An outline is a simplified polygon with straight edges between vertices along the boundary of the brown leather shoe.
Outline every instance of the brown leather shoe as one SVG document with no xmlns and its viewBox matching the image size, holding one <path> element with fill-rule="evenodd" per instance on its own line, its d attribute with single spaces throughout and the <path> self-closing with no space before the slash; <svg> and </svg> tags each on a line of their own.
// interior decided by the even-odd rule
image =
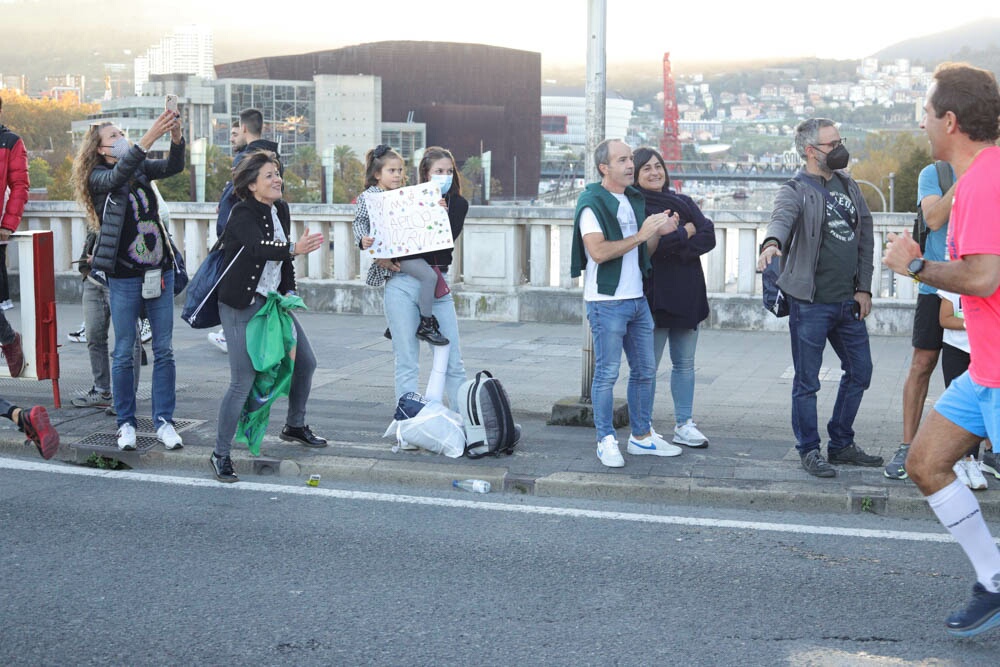
<svg viewBox="0 0 1000 667">
<path fill-rule="evenodd" d="M 11 377 L 19 377 L 23 371 L 25 364 L 21 342 L 21 337 L 20 333 L 15 333 L 15 339 L 11 343 L 0 345 L 4 358 L 6 359 Z"/>
</svg>

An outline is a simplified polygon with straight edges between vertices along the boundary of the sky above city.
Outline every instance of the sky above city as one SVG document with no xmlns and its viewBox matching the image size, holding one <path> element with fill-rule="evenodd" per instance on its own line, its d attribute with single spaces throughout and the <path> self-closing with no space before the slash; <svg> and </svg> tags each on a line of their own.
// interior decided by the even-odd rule
<svg viewBox="0 0 1000 667">
<path fill-rule="evenodd" d="M 793 0 L 674 2 L 667 0 L 607 0 L 607 55 L 609 63 L 659 59 L 668 50 L 675 61 L 754 60 L 762 58 L 811 56 L 855 60 L 899 41 L 952 28 L 987 17 L 1000 17 L 1000 4 L 993 0 L 952 0 L 933 11 L 922 10 L 921 4 L 863 0 L 841 0 L 831 3 L 810 3 Z M 258 21 L 273 41 L 288 36 L 290 52 L 296 51 L 295 43 L 312 48 L 327 48 L 374 41 L 407 39 L 482 43 L 541 52 L 545 64 L 585 63 L 590 0 L 506 0 L 495 2 L 438 0 L 425 3 L 408 0 L 378 0 L 370 5 L 352 0 L 240 0 L 236 5 L 195 0 L 174 0 L 168 4 L 150 0 L 134 1 L 175 23 L 194 22 L 209 23 L 215 29 L 219 48 L 236 34 L 253 41 L 256 30 L 247 26 Z"/>
<path fill-rule="evenodd" d="M 206 24 L 214 31 L 216 63 L 264 55 L 304 52 L 384 40 L 416 40 L 482 43 L 543 53 L 543 66 L 586 64 L 589 0 L 433 0 L 376 0 L 370 4 L 357 0 L 238 0 L 234 3 L 185 0 L 0 0 L 4 15 L 16 28 L 10 38 L 23 37 L 17 53 L 33 48 L 48 49 L 52 40 L 76 39 L 102 58 L 123 51 L 125 57 L 141 46 L 136 36 L 151 43 L 180 24 Z M 659 61 L 668 50 L 674 64 L 809 57 L 857 60 L 901 41 L 1000 16 L 1000 4 L 994 0 L 951 0 L 936 7 L 918 2 L 901 3 L 884 0 L 839 0 L 822 4 L 792 0 L 711 0 L 701 1 L 653 0 L 607 0 L 606 38 L 608 64 Z"/>
</svg>

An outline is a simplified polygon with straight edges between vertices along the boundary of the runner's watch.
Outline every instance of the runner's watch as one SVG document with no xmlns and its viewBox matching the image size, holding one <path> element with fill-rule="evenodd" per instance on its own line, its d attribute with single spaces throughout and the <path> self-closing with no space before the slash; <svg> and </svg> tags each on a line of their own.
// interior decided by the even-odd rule
<svg viewBox="0 0 1000 667">
<path fill-rule="evenodd" d="M 925 267 L 926 260 L 922 257 L 913 259 L 909 262 L 907 267 L 908 275 L 914 280 L 919 282 L 920 280 L 919 274 Z"/>
</svg>

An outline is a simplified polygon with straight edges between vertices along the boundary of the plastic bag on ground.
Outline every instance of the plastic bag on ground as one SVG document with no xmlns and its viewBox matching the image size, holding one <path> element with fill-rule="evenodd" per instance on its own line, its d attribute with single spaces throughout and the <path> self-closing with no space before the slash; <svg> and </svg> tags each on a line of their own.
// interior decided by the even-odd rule
<svg viewBox="0 0 1000 667">
<path fill-rule="evenodd" d="M 458 458 L 464 455 L 466 441 L 463 420 L 459 414 L 450 410 L 438 402 L 429 402 L 413 418 L 392 421 L 382 437 L 388 437 L 394 434 L 397 441 L 397 448 L 407 443 L 435 453 L 439 453 L 452 458 Z"/>
</svg>

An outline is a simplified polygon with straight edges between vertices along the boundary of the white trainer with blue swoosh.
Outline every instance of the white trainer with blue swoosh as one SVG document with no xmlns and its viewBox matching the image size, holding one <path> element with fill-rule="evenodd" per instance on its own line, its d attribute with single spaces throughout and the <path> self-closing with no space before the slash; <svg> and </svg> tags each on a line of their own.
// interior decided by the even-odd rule
<svg viewBox="0 0 1000 667">
<path fill-rule="evenodd" d="M 682 453 L 682 448 L 667 442 L 657 434 L 652 432 L 647 437 L 640 439 L 634 436 L 630 436 L 626 451 L 631 455 L 651 455 L 668 457 L 677 456 Z"/>
</svg>

